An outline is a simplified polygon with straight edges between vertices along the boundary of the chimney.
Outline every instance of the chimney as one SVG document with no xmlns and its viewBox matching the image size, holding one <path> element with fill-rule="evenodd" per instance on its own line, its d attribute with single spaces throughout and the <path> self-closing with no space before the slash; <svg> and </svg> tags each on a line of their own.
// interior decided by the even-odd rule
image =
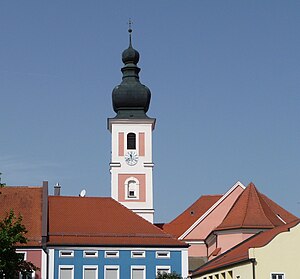
<svg viewBox="0 0 300 279">
<path fill-rule="evenodd" d="M 60 191 L 61 187 L 59 183 L 57 182 L 54 186 L 54 196 L 60 196 Z"/>
</svg>

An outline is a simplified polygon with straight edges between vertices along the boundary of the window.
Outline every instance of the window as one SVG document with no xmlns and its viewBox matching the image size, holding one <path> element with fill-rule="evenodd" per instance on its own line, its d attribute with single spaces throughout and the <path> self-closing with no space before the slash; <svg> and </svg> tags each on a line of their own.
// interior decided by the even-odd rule
<svg viewBox="0 0 300 279">
<path fill-rule="evenodd" d="M 138 193 L 138 185 L 136 181 L 133 180 L 129 180 L 131 181 L 128 181 L 128 198 L 137 198 L 138 196 L 137 191 Z"/>
<path fill-rule="evenodd" d="M 119 266 L 104 266 L 104 279 L 119 279 Z"/>
<path fill-rule="evenodd" d="M 83 279 L 98 279 L 98 267 L 96 266 L 83 266 Z"/>
<path fill-rule="evenodd" d="M 139 199 L 139 181 L 134 177 L 129 177 L 125 182 L 125 199 Z"/>
<path fill-rule="evenodd" d="M 132 198 L 136 198 L 137 194 L 136 196 L 136 181 L 132 180 L 131 179 L 128 183 L 128 195 L 129 199 L 130 197 Z"/>
<path fill-rule="evenodd" d="M 131 258 L 145 258 L 145 251 L 131 251 Z"/>
<path fill-rule="evenodd" d="M 146 267 L 144 266 L 131 266 L 131 279 L 145 279 L 146 277 Z"/>
<path fill-rule="evenodd" d="M 20 273 L 19 275 L 19 279 L 35 279 L 35 272 L 33 271 L 32 273 L 28 274 L 22 274 Z"/>
<path fill-rule="evenodd" d="M 136 149 L 136 134 L 134 133 L 128 133 L 127 136 L 127 149 Z"/>
<path fill-rule="evenodd" d="M 72 250 L 60 250 L 59 253 L 59 257 L 74 257 L 74 251 Z"/>
<path fill-rule="evenodd" d="M 284 278 L 284 273 L 272 273 L 271 275 L 271 279 L 284 279 L 285 277 Z"/>
<path fill-rule="evenodd" d="M 168 251 L 157 251 L 156 254 L 156 258 L 170 258 L 170 252 Z"/>
<path fill-rule="evenodd" d="M 64 266 L 59 266 L 59 279 L 73 279 L 74 277 L 74 266 L 72 265 L 66 265 Z"/>
<path fill-rule="evenodd" d="M 25 274 L 19 273 L 19 279 L 34 279 L 35 277 L 35 271 L 31 271 L 33 272 L 29 274 Z M 15 253 L 20 254 L 21 254 L 23 259 L 23 260 L 27 260 L 27 252 L 22 252 L 18 251 Z"/>
<path fill-rule="evenodd" d="M 105 251 L 105 258 L 119 258 L 119 251 Z"/>
<path fill-rule="evenodd" d="M 158 274 L 171 273 L 171 267 L 169 266 L 156 266 L 156 274 Z"/>
<path fill-rule="evenodd" d="M 90 257 L 98 257 L 98 251 L 84 251 L 83 253 L 83 257 L 87 257 L 85 258 Z"/>
<path fill-rule="evenodd" d="M 27 252 L 24 252 L 16 251 L 17 254 L 22 254 L 23 256 L 23 260 L 27 260 Z"/>
</svg>

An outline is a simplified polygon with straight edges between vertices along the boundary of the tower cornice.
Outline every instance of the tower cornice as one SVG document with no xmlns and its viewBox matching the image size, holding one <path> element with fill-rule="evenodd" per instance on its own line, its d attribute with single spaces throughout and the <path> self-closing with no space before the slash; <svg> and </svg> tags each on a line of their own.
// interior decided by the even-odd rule
<svg viewBox="0 0 300 279">
<path fill-rule="evenodd" d="M 152 128 L 152 130 L 154 130 L 156 122 L 156 120 L 155 118 L 151 118 L 135 119 L 137 118 L 128 119 L 110 118 L 108 118 L 107 121 L 107 127 L 110 132 L 112 132 L 112 125 L 115 124 L 151 124 Z"/>
</svg>

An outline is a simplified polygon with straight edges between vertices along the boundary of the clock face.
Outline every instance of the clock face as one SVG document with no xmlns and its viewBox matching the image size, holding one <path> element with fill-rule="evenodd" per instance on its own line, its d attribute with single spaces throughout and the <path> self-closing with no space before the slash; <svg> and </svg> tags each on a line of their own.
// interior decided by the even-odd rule
<svg viewBox="0 0 300 279">
<path fill-rule="evenodd" d="M 131 166 L 135 165 L 138 161 L 138 156 L 136 152 L 134 151 L 130 151 L 126 153 L 125 158 L 126 163 Z"/>
</svg>

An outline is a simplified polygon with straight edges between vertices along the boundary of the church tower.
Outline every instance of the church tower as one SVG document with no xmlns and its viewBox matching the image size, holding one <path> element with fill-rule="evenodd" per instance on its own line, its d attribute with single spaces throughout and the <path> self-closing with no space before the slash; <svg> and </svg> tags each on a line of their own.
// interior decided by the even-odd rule
<svg viewBox="0 0 300 279">
<path fill-rule="evenodd" d="M 111 164 L 110 162 L 111 182 L 111 197 L 152 223 L 154 218 L 153 197 L 153 175 L 152 148 L 152 132 L 154 129 L 156 119 L 147 116 L 151 95 L 149 88 L 140 83 L 139 76 L 140 69 L 137 65 L 139 58 L 139 53 L 132 47 L 131 36 L 132 29 L 129 27 L 129 46 L 122 54 L 122 59 L 124 66 L 121 70 L 123 75 L 121 84 L 113 88 L 112 97 L 113 108 L 116 113 L 116 117 L 108 119 L 108 128 L 112 135 Z"/>
</svg>

